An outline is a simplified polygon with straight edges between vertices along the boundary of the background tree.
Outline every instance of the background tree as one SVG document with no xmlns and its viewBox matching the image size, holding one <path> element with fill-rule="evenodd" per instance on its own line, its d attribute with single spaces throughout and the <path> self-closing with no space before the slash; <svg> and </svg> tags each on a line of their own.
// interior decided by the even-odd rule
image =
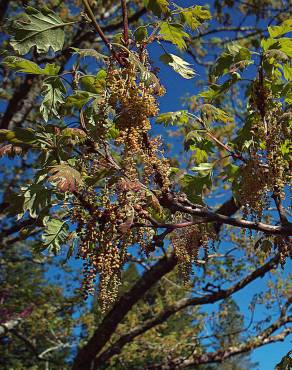
<svg viewBox="0 0 292 370">
<path fill-rule="evenodd" d="M 191 368 L 217 363 L 228 366 L 228 360 L 266 344 L 284 340 L 291 331 L 289 309 L 291 302 L 290 280 L 279 268 L 291 253 L 288 195 L 291 127 L 291 41 L 287 36 L 291 30 L 288 2 L 210 2 L 210 9 L 194 4 L 171 4 L 165 0 L 122 2 L 84 2 L 30 1 L 22 12 L 17 1 L 4 1 L 0 9 L 0 18 L 6 19 L 2 34 L 1 91 L 1 149 L 2 161 L 1 246 L 3 254 L 4 309 L 8 312 L 1 327 L 4 335 L 3 352 L 12 367 L 41 366 L 43 359 L 47 367 L 61 366 L 76 369 L 139 367 L 155 369 Z M 72 277 L 65 293 L 53 283 L 43 284 L 45 270 L 34 264 L 37 258 L 58 254 L 57 263 L 74 255 L 84 262 L 83 292 L 85 296 L 94 292 L 96 284 L 98 301 L 81 309 L 79 294 L 74 293 L 76 279 Z M 165 65 L 187 80 L 194 78 L 201 92 L 184 99 L 186 109 L 158 114 L 158 103 L 163 101 L 165 92 L 157 67 Z M 230 297 L 260 278 L 264 278 L 263 290 L 251 296 L 249 324 L 243 326 Z M 218 336 L 222 309 L 235 315 L 234 323 L 245 335 Z M 19 295 L 10 292 L 20 274 L 24 276 L 20 289 L 23 305 L 18 304 Z M 140 266 L 137 271 L 132 263 L 127 272 L 128 287 L 122 285 L 121 270 L 130 262 Z M 271 314 L 255 321 L 254 312 L 265 307 Z M 66 304 L 69 293 L 71 307 L 64 313 L 58 311 L 58 305 Z M 13 257 L 21 261 L 10 281 Z M 213 314 L 204 306 L 224 302 Z M 36 310 L 30 310 L 29 300 L 41 301 Z M 210 317 L 218 317 L 217 329 L 210 325 Z M 154 126 L 163 137 L 163 141 L 153 135 Z M 49 350 L 50 341 L 54 341 L 57 352 Z M 195 62 L 195 69 L 181 57 Z M 32 356 L 19 353 L 28 348 Z M 60 333 L 55 337 L 50 335 L 58 329 Z M 46 297 L 52 291 L 53 302 Z M 27 266 L 27 258 L 34 263 Z"/>
</svg>

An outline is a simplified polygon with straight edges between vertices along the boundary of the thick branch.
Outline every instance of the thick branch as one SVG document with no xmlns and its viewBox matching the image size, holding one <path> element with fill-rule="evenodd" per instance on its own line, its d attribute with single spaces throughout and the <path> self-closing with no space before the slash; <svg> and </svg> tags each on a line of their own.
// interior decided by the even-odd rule
<svg viewBox="0 0 292 370">
<path fill-rule="evenodd" d="M 240 205 L 238 205 L 233 197 L 232 197 L 224 203 L 217 209 L 216 213 L 227 216 L 229 217 L 233 215 L 240 209 Z M 222 223 L 216 223 L 214 226 L 216 233 L 219 233 Z"/>
<path fill-rule="evenodd" d="M 281 226 L 277 226 L 261 223 L 263 222 L 254 222 L 242 219 L 234 218 L 226 216 L 210 210 L 206 208 L 197 207 L 196 205 L 190 206 L 189 203 L 186 207 L 181 201 L 176 198 L 174 194 L 168 193 L 163 195 L 160 199 L 160 204 L 172 211 L 178 211 L 184 213 L 193 215 L 204 218 L 208 222 L 213 222 L 230 225 L 242 228 L 264 232 L 264 233 L 274 235 L 283 235 L 292 236 L 292 227 L 289 225 Z"/>
<path fill-rule="evenodd" d="M 224 290 L 201 297 L 196 297 L 188 299 L 182 299 L 172 305 L 165 308 L 160 314 L 138 326 L 126 334 L 122 336 L 96 359 L 96 364 L 99 365 L 106 362 L 113 356 L 121 352 L 122 348 L 136 337 L 144 333 L 154 327 L 166 321 L 171 316 L 177 312 L 189 306 L 196 306 L 200 305 L 211 304 L 227 298 L 233 294 L 239 291 L 258 278 L 264 276 L 269 271 L 277 266 L 280 260 L 279 254 L 277 255 L 264 265 L 253 272 L 229 288 Z"/>
<path fill-rule="evenodd" d="M 84 347 L 79 350 L 73 365 L 73 370 L 88 370 L 92 368 L 96 356 L 108 341 L 113 333 L 114 333 L 118 325 L 130 310 L 134 304 L 138 302 L 140 298 L 142 298 L 146 291 L 150 289 L 160 278 L 172 270 L 177 262 L 176 258 L 173 253 L 169 256 L 166 256 L 161 259 L 147 271 L 143 275 L 130 290 L 121 297 L 106 316 L 92 337 Z"/>
</svg>

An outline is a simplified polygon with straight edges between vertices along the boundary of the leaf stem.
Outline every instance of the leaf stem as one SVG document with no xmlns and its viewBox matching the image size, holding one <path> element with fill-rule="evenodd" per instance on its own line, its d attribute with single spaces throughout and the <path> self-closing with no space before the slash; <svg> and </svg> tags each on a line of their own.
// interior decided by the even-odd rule
<svg viewBox="0 0 292 370">
<path fill-rule="evenodd" d="M 128 14 L 126 0 L 121 0 L 121 4 L 123 17 L 123 25 L 124 31 L 123 35 L 124 41 L 125 46 L 128 47 L 129 43 L 129 31 L 128 18 Z"/>
<path fill-rule="evenodd" d="M 106 46 L 120 65 L 123 66 L 125 65 L 119 56 L 113 49 L 111 44 L 99 25 L 96 20 L 92 10 L 87 0 L 82 0 L 86 13 L 92 22 L 94 26 L 95 29 Z"/>
</svg>

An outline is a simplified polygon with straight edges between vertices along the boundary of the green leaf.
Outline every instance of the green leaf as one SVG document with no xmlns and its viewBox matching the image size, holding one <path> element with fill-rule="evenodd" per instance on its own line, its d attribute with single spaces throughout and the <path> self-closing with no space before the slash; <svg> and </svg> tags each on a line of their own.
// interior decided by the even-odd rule
<svg viewBox="0 0 292 370">
<path fill-rule="evenodd" d="M 109 59 L 109 57 L 108 56 L 98 52 L 96 50 L 92 49 L 81 49 L 73 47 L 70 48 L 73 50 L 75 50 L 73 51 L 81 56 L 79 57 L 91 57 L 96 59 L 97 61 Z"/>
<path fill-rule="evenodd" d="M 47 189 L 41 184 L 33 184 L 29 186 L 21 188 L 20 194 L 18 198 L 18 203 L 22 210 L 17 217 L 20 218 L 27 212 L 29 212 L 30 217 L 35 218 L 50 204 L 51 200 L 51 194 L 52 194 L 51 190 Z"/>
<path fill-rule="evenodd" d="M 87 137 L 86 133 L 82 130 L 78 128 L 71 128 L 69 127 L 62 130 L 61 134 L 63 138 L 68 139 L 70 139 L 70 142 L 75 145 L 75 144 L 84 143 L 82 142 L 86 141 Z M 70 165 L 72 164 L 70 163 L 69 163 Z M 69 159 L 68 162 L 70 161 Z"/>
<path fill-rule="evenodd" d="M 292 40 L 288 38 L 281 38 L 277 39 L 269 38 L 268 39 L 264 39 L 261 41 L 261 45 L 264 51 L 273 50 L 273 49 L 280 50 L 286 54 L 289 58 L 292 58 Z"/>
<path fill-rule="evenodd" d="M 270 37 L 274 38 L 285 34 L 291 32 L 292 32 L 292 19 L 286 19 L 281 25 L 277 26 L 272 26 L 268 27 L 268 31 L 270 35 Z"/>
<path fill-rule="evenodd" d="M 194 30 L 198 28 L 204 21 L 209 20 L 211 19 L 211 15 L 209 11 L 203 7 L 197 5 L 192 7 L 184 9 L 183 8 L 179 8 L 180 12 L 180 16 L 183 23 L 184 23 L 192 30 Z"/>
<path fill-rule="evenodd" d="M 221 121 L 225 123 L 232 122 L 233 120 L 233 118 L 229 116 L 226 112 L 210 104 L 203 104 L 201 107 L 201 111 L 205 117 L 209 120 Z"/>
<path fill-rule="evenodd" d="M 208 172 L 210 173 L 213 169 L 213 164 L 209 163 L 201 163 L 197 166 L 195 166 L 191 168 L 192 171 L 203 172 Z"/>
<path fill-rule="evenodd" d="M 229 45 L 228 44 L 227 48 L 216 61 L 212 71 L 212 74 L 216 77 L 222 76 L 227 73 L 234 72 L 239 69 L 240 70 L 244 69 L 248 65 L 254 63 L 251 59 L 251 55 L 250 51 L 246 48 L 238 44 L 233 43 Z"/>
<path fill-rule="evenodd" d="M 187 112 L 182 110 L 183 111 L 171 112 L 163 113 L 158 116 L 156 120 L 156 123 L 159 124 L 163 123 L 166 127 L 170 125 L 182 125 L 188 123 L 189 119 Z"/>
<path fill-rule="evenodd" d="M 13 48 L 21 54 L 24 55 L 28 53 L 32 47 L 36 47 L 37 52 L 42 53 L 47 53 L 51 47 L 55 52 L 62 49 L 64 42 L 65 34 L 63 28 L 69 23 L 64 23 L 54 12 L 46 9 L 38 10 L 30 6 L 25 8 L 25 14 L 18 19 L 12 22 L 8 30 L 10 35 L 12 36 L 11 44 Z"/>
<path fill-rule="evenodd" d="M 161 15 L 162 14 L 167 15 L 171 12 L 170 11 L 168 7 L 169 3 L 167 0 L 144 0 L 144 3 L 147 9 L 151 10 L 156 16 L 160 17 Z"/>
<path fill-rule="evenodd" d="M 50 116 L 54 116 L 59 118 L 58 110 L 59 106 L 65 103 L 64 96 L 66 93 L 65 87 L 60 78 L 54 77 L 50 77 L 45 80 L 43 85 L 42 94 L 44 98 L 40 108 L 40 111 L 45 121 L 47 122 Z"/>
<path fill-rule="evenodd" d="M 185 79 L 190 79 L 194 77 L 196 73 L 195 72 L 191 67 L 190 69 L 190 64 L 181 58 L 173 54 L 167 54 L 169 53 L 161 55 L 160 60 L 164 63 L 170 66 Z"/>
<path fill-rule="evenodd" d="M 288 81 L 292 81 L 292 66 L 291 68 L 288 64 L 284 64 L 282 69 L 283 69 L 284 78 Z"/>
<path fill-rule="evenodd" d="M 100 94 L 104 89 L 106 85 L 106 78 L 107 74 L 105 70 L 101 69 L 102 70 L 99 70 L 96 76 L 84 76 L 80 78 L 80 86 L 81 86 L 83 90 L 96 94 Z"/>
<path fill-rule="evenodd" d="M 39 67 L 37 64 L 29 60 L 22 58 L 13 56 L 9 56 L 4 59 L 2 63 L 3 64 L 7 67 L 16 71 L 17 72 L 25 73 L 29 74 L 44 75 L 56 76 L 58 73 L 60 69 L 60 67 L 54 64 L 46 64 L 44 68 Z"/>
<path fill-rule="evenodd" d="M 202 149 L 198 148 L 194 148 L 194 152 L 195 152 L 193 155 L 197 163 L 202 163 L 204 160 L 208 160 L 208 155 L 206 151 Z"/>
<path fill-rule="evenodd" d="M 182 187 L 183 192 L 184 192 L 188 195 L 188 199 L 189 199 L 193 202 L 198 203 L 204 205 L 204 203 L 202 199 L 202 193 L 205 188 L 209 188 L 210 189 L 212 185 L 211 178 L 209 174 L 205 176 L 196 176 L 188 174 L 186 174 L 180 179 L 180 183 Z"/>
<path fill-rule="evenodd" d="M 83 180 L 80 173 L 75 169 L 68 165 L 64 164 L 60 164 L 60 165 L 53 166 L 49 172 L 50 176 L 49 176 L 48 180 L 56 185 L 59 190 L 59 191 L 64 192 L 68 191 L 73 192 L 75 191 L 83 184 Z"/>
<path fill-rule="evenodd" d="M 208 90 L 200 93 L 199 96 L 204 98 L 209 101 L 213 101 L 214 100 L 224 93 L 226 93 L 230 88 L 230 87 L 238 80 L 233 78 L 228 80 L 221 85 L 215 84 L 210 85 Z"/>
<path fill-rule="evenodd" d="M 55 255 L 59 253 L 61 248 L 61 245 L 65 243 L 67 239 L 69 234 L 68 231 L 68 225 L 63 221 L 56 219 L 48 217 L 46 217 L 43 222 L 45 226 L 44 232 L 42 236 L 42 238 L 44 242 L 42 250 L 48 249 L 49 252 L 53 252 Z"/>
<path fill-rule="evenodd" d="M 145 26 L 141 26 L 137 28 L 134 33 L 134 37 L 137 42 L 141 42 L 147 38 L 148 37 L 147 28 Z"/>
<path fill-rule="evenodd" d="M 92 95 L 86 91 L 74 91 L 73 95 L 71 95 L 66 98 L 65 107 L 69 108 L 72 107 L 76 107 L 74 108 L 81 109 L 92 97 Z"/>
<path fill-rule="evenodd" d="M 224 172 L 227 177 L 227 180 L 231 182 L 238 176 L 240 169 L 240 167 L 236 165 L 232 164 L 228 164 L 224 169 Z"/>
<path fill-rule="evenodd" d="M 16 128 L 13 130 L 0 129 L 0 141 L 3 142 L 9 142 L 13 144 L 24 145 L 24 146 L 34 144 L 36 140 L 35 133 L 36 132 L 32 129 L 28 128 L 27 129 L 23 128 Z"/>
<path fill-rule="evenodd" d="M 160 25 L 160 29 L 159 33 L 165 41 L 169 41 L 175 45 L 181 50 L 186 49 L 186 44 L 185 39 L 189 39 L 189 35 L 185 32 L 184 33 L 183 27 L 181 24 L 175 23 L 161 22 Z"/>
</svg>

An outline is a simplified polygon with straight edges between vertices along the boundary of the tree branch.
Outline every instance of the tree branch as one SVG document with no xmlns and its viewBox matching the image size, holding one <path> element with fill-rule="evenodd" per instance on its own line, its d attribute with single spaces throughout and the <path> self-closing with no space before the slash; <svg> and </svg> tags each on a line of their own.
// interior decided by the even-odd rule
<svg viewBox="0 0 292 370">
<path fill-rule="evenodd" d="M 127 313 L 131 310 L 132 306 L 138 302 L 140 298 L 142 298 L 146 291 L 150 289 L 160 278 L 172 270 L 175 266 L 177 262 L 175 255 L 171 254 L 170 256 L 166 256 L 162 258 L 146 272 L 142 276 L 131 289 L 127 292 L 117 301 L 113 307 L 105 317 L 102 322 L 86 345 L 80 349 L 75 359 L 72 370 L 90 370 L 94 365 L 94 361 L 96 356 L 108 341 L 116 329 L 118 325 L 123 319 Z"/>
<path fill-rule="evenodd" d="M 258 335 L 237 346 L 231 347 L 225 350 L 223 349 L 213 352 L 197 356 L 198 355 L 194 355 L 187 359 L 183 359 L 181 358 L 173 360 L 166 364 L 161 364 L 152 366 L 147 368 L 153 370 L 164 370 L 179 369 L 183 369 L 187 368 L 191 366 L 201 365 L 211 363 L 220 363 L 226 359 L 234 356 L 240 354 L 248 352 L 254 349 L 262 346 L 268 344 L 284 340 L 286 336 L 292 333 L 292 327 L 287 328 L 283 330 L 279 334 L 271 335 L 272 334 L 286 324 L 292 322 L 292 316 L 281 316 L 277 321 L 264 330 Z"/>
<path fill-rule="evenodd" d="M 96 358 L 95 366 L 103 364 L 116 354 L 120 353 L 124 346 L 138 336 L 144 333 L 154 327 L 166 321 L 171 316 L 177 312 L 189 306 L 196 306 L 214 303 L 226 298 L 239 291 L 258 278 L 264 276 L 269 271 L 277 266 L 280 261 L 280 257 L 278 253 L 277 255 L 265 264 L 229 288 L 224 290 L 201 297 L 196 297 L 188 299 L 182 299 L 172 305 L 167 307 L 155 317 L 147 321 L 133 329 L 125 335 L 121 336 L 118 340 L 99 356 Z"/>
<path fill-rule="evenodd" d="M 213 211 L 211 211 L 206 208 L 197 207 L 196 205 L 190 206 L 189 201 L 187 206 L 182 203 L 174 194 L 168 193 L 164 193 L 162 197 L 159 200 L 161 205 L 165 207 L 174 212 L 178 211 L 184 213 L 193 215 L 204 218 L 208 222 L 214 222 L 222 224 L 226 224 L 242 228 L 264 232 L 264 233 L 274 235 L 283 235 L 292 236 L 292 227 L 289 225 L 281 226 L 277 226 L 261 223 L 263 222 L 255 222 L 242 219 L 234 218 L 223 215 Z"/>
<path fill-rule="evenodd" d="M 87 0 L 82 0 L 85 10 L 88 16 L 92 22 L 94 26 L 95 29 L 106 46 L 120 65 L 122 66 L 125 64 L 124 63 L 119 56 L 113 49 L 111 44 L 108 39 L 105 35 L 103 31 L 97 22 L 90 6 Z"/>
<path fill-rule="evenodd" d="M 128 14 L 126 0 L 121 0 L 122 11 L 123 17 L 123 27 L 124 31 L 123 33 L 124 43 L 127 48 L 129 44 L 129 31 L 128 18 Z"/>
</svg>

